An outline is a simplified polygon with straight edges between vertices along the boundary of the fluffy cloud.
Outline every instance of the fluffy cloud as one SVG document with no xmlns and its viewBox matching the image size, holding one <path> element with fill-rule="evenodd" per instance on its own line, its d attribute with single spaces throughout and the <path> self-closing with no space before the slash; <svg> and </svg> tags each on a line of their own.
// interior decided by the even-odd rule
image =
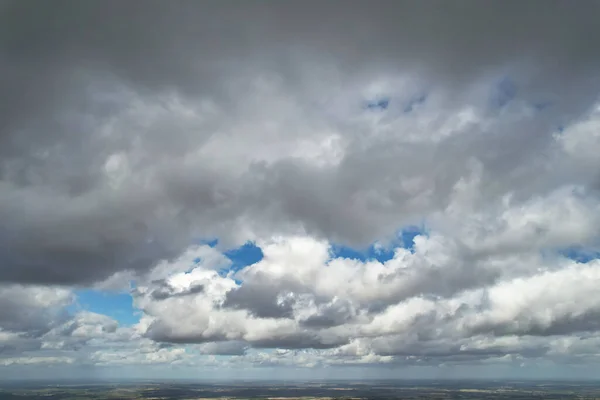
<svg viewBox="0 0 600 400">
<path fill-rule="evenodd" d="M 4 285 L 0 287 L 0 330 L 5 332 L 22 333 L 29 335 L 38 336 L 42 335 L 67 318 L 64 308 L 73 302 L 74 298 L 72 293 L 68 290 L 57 288 L 48 288 L 40 286 Z"/>
<path fill-rule="evenodd" d="M 59 1 L 50 5 L 11 1 L 1 2 L 0 27 L 0 337 L 3 365 L 71 362 L 77 365 L 171 364 L 216 366 L 437 365 L 452 363 L 522 363 L 526 360 L 589 361 L 597 355 L 600 303 L 595 300 L 598 261 L 577 262 L 562 255 L 577 248 L 595 258 L 599 244 L 599 99 L 597 2 L 583 1 L 575 8 L 559 3 L 383 2 L 375 6 L 361 2 L 232 5 L 182 0 L 175 6 L 152 0 L 102 3 Z M 130 291 L 142 319 L 129 327 L 104 314 L 72 310 L 77 288 Z M 350 259 L 335 255 L 338 244 L 360 249 L 374 244 L 394 255 L 387 261 Z M 260 247 L 264 257 L 251 265 L 239 265 L 225 252 L 250 241 Z M 397 230 L 415 224 L 425 227 L 410 249 L 398 246 Z M 202 244 L 217 238 L 217 247 Z"/>
<path fill-rule="evenodd" d="M 597 331 L 600 302 L 593 293 L 600 279 L 598 261 L 580 263 L 564 258 L 555 258 L 550 262 L 534 247 L 527 253 L 497 253 L 475 260 L 469 248 L 457 246 L 461 238 L 416 236 L 413 252 L 398 247 L 393 258 L 385 262 L 332 258 L 327 243 L 304 237 L 279 238 L 263 245 L 264 259 L 226 277 L 198 265 L 188 272 L 176 272 L 166 282 L 174 288 L 171 297 L 156 299 L 152 287 L 139 286 L 135 293 L 136 304 L 149 317 L 141 334 L 156 340 L 177 343 L 245 343 L 254 348 L 321 349 L 330 347 L 336 350 L 317 353 L 321 357 L 346 354 L 350 363 L 367 356 L 380 357 L 399 356 L 441 361 L 465 358 L 472 361 L 508 354 L 525 357 L 547 353 L 552 349 L 548 343 L 539 342 L 539 338 L 578 335 Z M 205 290 L 195 293 L 188 292 L 195 282 L 201 282 Z"/>
</svg>

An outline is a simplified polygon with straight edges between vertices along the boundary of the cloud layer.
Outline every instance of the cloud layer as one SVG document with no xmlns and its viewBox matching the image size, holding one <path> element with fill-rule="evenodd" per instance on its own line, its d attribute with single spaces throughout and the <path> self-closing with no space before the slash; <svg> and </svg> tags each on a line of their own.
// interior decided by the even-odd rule
<svg viewBox="0 0 600 400">
<path fill-rule="evenodd" d="M 0 364 L 8 366 L 57 363 L 80 366 L 169 364 L 213 368 L 293 366 L 422 366 L 495 364 L 516 366 L 583 364 L 596 360 L 600 309 L 593 290 L 598 282 L 600 112 L 597 2 L 452 2 L 315 2 L 266 4 L 181 1 L 174 4 L 151 0 L 94 2 L 58 1 L 48 4 L 13 1 L 0 2 Z M 125 327 L 112 317 L 76 308 L 78 289 L 129 291 L 141 322 Z M 252 241 L 265 255 L 260 261 L 238 265 L 226 252 Z M 339 245 L 394 254 L 390 260 L 342 258 L 334 251 Z M 422 227 L 411 248 L 399 245 L 398 231 L 413 224 Z M 202 244 L 217 238 L 216 248 Z"/>
</svg>

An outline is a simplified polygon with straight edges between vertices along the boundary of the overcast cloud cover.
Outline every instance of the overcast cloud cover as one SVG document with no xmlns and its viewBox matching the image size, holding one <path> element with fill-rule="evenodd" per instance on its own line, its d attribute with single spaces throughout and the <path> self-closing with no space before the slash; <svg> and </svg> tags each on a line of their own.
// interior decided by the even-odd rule
<svg viewBox="0 0 600 400">
<path fill-rule="evenodd" d="M 0 375 L 4 377 L 229 377 L 374 377 L 539 376 L 592 377 L 600 356 L 600 69 L 600 1 L 279 1 L 15 1 L 0 1 Z M 85 291 L 104 296 L 132 296 L 134 324 L 89 309 L 80 298 Z M 249 247 L 263 255 L 250 262 L 243 254 Z"/>
</svg>

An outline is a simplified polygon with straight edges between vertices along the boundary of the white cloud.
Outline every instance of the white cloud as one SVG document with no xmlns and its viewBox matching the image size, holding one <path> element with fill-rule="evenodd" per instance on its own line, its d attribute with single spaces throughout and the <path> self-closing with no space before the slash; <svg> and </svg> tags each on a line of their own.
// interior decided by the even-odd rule
<svg viewBox="0 0 600 400">
<path fill-rule="evenodd" d="M 24 357 L 6 358 L 0 359 L 0 365 L 4 366 L 19 365 L 28 365 L 65 364 L 71 364 L 75 361 L 73 358 L 63 357 L 37 357 Z"/>
</svg>

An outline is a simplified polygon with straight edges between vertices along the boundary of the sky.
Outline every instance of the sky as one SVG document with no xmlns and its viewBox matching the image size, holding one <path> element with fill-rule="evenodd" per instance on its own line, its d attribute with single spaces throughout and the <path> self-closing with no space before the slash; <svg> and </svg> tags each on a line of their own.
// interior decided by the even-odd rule
<svg viewBox="0 0 600 400">
<path fill-rule="evenodd" d="M 251 1 L 69 0 L 39 1 L 1 0 L 0 5 L 0 378 L 5 379 L 192 379 L 551 378 L 596 379 L 600 357 L 600 44 L 600 1 L 403 1 Z"/>
</svg>

